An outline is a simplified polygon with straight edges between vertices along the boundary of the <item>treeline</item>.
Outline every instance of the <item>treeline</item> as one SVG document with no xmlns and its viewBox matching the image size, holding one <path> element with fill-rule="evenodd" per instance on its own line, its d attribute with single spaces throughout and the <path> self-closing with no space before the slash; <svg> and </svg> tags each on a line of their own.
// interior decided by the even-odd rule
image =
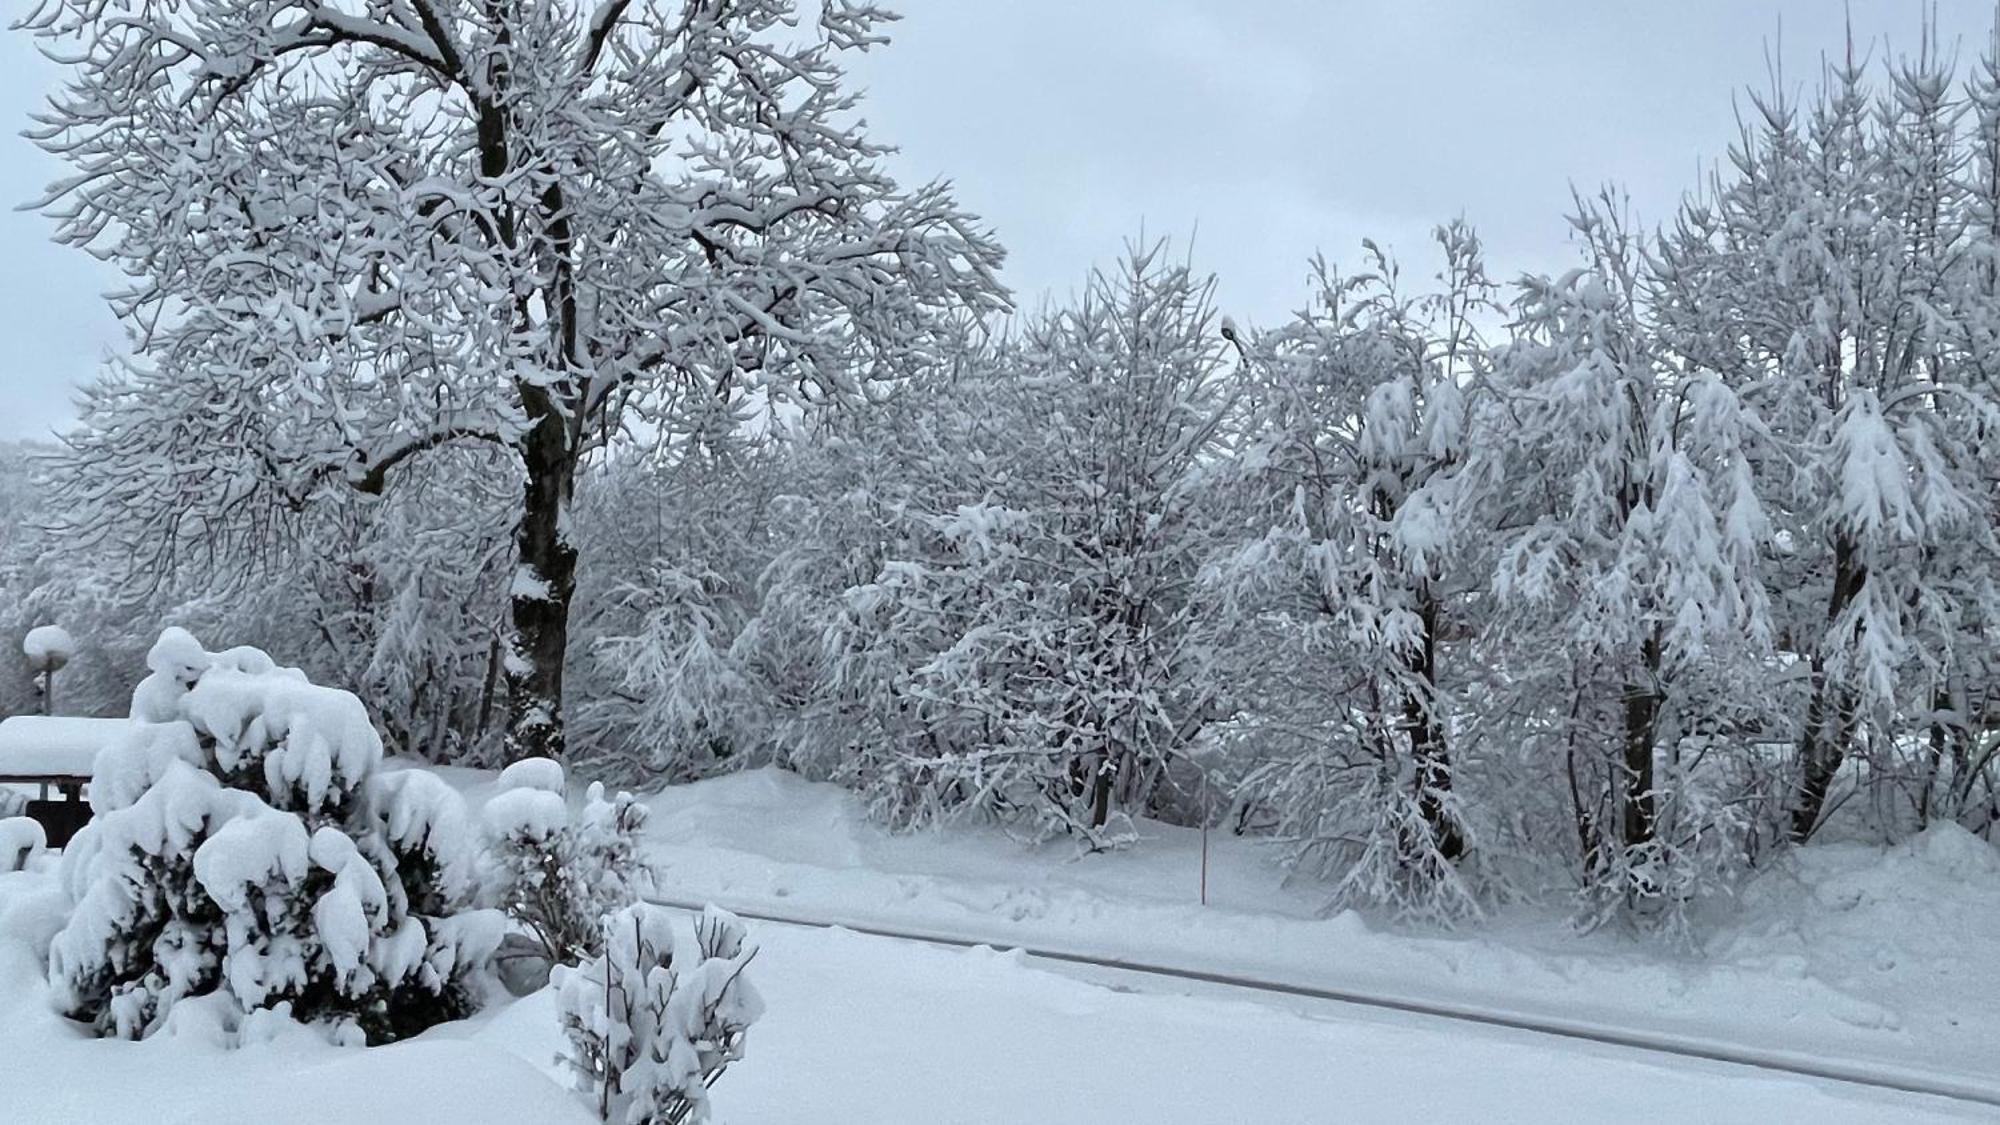
<svg viewBox="0 0 2000 1125">
<path fill-rule="evenodd" d="M 772 762 L 855 789 L 886 822 L 915 829 L 970 815 L 1109 848 L 1134 840 L 1133 817 L 1219 824 L 1281 840 L 1346 901 L 1435 916 L 1469 915 L 1501 887 L 1575 886 L 1585 919 L 1667 917 L 1784 847 L 1834 829 L 1890 839 L 1947 820 L 1986 833 L 2000 810 L 1995 780 L 2000 378 L 2000 65 L 1990 56 L 1959 77 L 1929 54 L 1875 69 L 1834 64 L 1813 97 L 1757 96 L 1723 167 L 1658 231 L 1636 230 L 1615 192 L 1578 199 L 1570 224 L 1579 264 L 1561 276 L 1495 281 L 1465 225 L 1439 229 L 1436 277 L 1414 285 L 1374 246 L 1354 273 L 1323 265 L 1306 314 L 1263 330 L 1218 316 L 1207 284 L 1160 246 L 1138 246 L 1069 307 L 1027 316 L 834 404 L 769 410 L 753 386 L 676 410 L 676 423 L 603 443 L 582 473 L 562 536 L 579 554 L 566 676 L 570 758 L 593 777 L 651 785 Z M 278 655 L 365 696 L 395 749 L 440 761 L 498 762 L 509 603 L 524 596 L 513 552 L 520 470 L 486 445 L 440 446 L 379 492 L 332 488 L 271 512 L 269 531 L 131 565 L 98 502 L 121 467 L 99 412 L 35 490 L 13 493 L 6 553 L 15 627 L 57 618 L 96 649 L 59 682 L 71 705 L 111 710 L 161 617 Z"/>
</svg>

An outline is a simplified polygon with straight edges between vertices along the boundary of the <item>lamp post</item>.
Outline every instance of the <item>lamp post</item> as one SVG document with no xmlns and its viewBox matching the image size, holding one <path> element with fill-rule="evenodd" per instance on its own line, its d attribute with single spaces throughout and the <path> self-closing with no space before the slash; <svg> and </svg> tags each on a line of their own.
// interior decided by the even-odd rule
<svg viewBox="0 0 2000 1125">
<path fill-rule="evenodd" d="M 74 641 L 66 631 L 57 625 L 42 625 L 28 631 L 24 638 L 22 648 L 31 670 L 41 677 L 43 715 L 53 715 L 53 678 L 55 673 L 67 664 L 75 649 Z"/>
</svg>

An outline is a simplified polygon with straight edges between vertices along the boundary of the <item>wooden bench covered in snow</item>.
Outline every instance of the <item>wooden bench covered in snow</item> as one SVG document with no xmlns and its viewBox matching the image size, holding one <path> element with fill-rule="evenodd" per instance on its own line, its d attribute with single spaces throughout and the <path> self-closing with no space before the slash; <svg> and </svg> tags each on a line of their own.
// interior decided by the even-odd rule
<svg viewBox="0 0 2000 1125">
<path fill-rule="evenodd" d="M 84 787 L 89 783 L 98 751 L 128 726 L 131 720 L 23 715 L 0 720 L 0 784 L 40 786 L 39 798 L 30 800 L 25 813 L 42 824 L 51 847 L 63 847 L 91 815 L 83 796 Z M 60 800 L 52 798 L 51 791 L 60 794 Z"/>
</svg>

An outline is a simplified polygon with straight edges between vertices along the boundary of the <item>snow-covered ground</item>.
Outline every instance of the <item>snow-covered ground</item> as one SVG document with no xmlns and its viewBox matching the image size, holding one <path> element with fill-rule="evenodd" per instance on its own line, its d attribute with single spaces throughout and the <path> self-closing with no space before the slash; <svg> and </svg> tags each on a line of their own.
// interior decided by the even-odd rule
<svg viewBox="0 0 2000 1125">
<path fill-rule="evenodd" d="M 770 1012 L 754 1031 L 750 1056 L 727 1074 L 717 1091 L 718 1120 L 736 1125 L 963 1125 L 1127 1121 L 1175 1125 L 1463 1120 L 1532 1122 L 1681 1120 L 1814 1123 L 1975 1120 L 1948 1103 L 1871 1094 L 1717 1066 L 1663 1066 L 1633 1054 L 1484 1030 L 1429 1026 L 1392 1017 L 1322 1018 L 1233 998 L 1128 992 L 1027 967 L 1016 955 L 983 950 L 952 952 L 849 933 L 766 927 L 755 973 Z M 0 1100 L 9 1122 L 382 1123 L 559 1125 L 593 1119 L 559 1084 L 555 1017 L 546 992 L 404 1044 L 364 1051 L 333 1049 L 304 1031 L 229 1051 L 194 1016 L 172 1035 L 134 1044 L 92 1040 L 45 1010 L 25 918 L 0 915 L 0 1060 Z M 0 899 L 20 913 L 47 886 L 45 875 L 0 875 Z"/>
<path fill-rule="evenodd" d="M 1289 982 L 1491 1007 L 1985 1080 L 2000 1090 L 2000 973 L 2000 850 L 1955 827 L 1939 827 L 1905 846 L 1815 845 L 1763 875 L 1739 900 L 1715 911 L 1702 950 L 1692 951 L 1611 931 L 1579 937 L 1551 912 L 1521 909 L 1458 936 L 1414 935 L 1372 925 L 1353 913 L 1315 917 L 1324 896 L 1311 887 L 1285 886 L 1266 849 L 1238 837 L 1211 835 L 1208 907 L 1199 905 L 1199 833 L 1158 825 L 1142 826 L 1148 838 L 1129 852 L 1078 857 L 1065 844 L 1030 850 L 995 830 L 898 837 L 867 822 L 852 796 L 769 769 L 671 790 L 650 801 L 666 894 L 751 909 L 1123 957 Z"/>
<path fill-rule="evenodd" d="M 1076 858 L 1065 848 L 1027 849 L 998 832 L 968 830 L 901 838 L 867 824 L 847 794 L 766 770 L 654 796 L 653 835 L 667 893 L 779 910 L 1074 948 L 1711 1035 L 1761 1045 L 1993 1078 L 2000 998 L 1988 967 L 2000 956 L 2000 859 L 1984 842 L 1938 832 L 1903 850 L 1819 847 L 1751 889 L 1704 956 L 1672 955 L 1607 934 L 1581 940 L 1524 914 L 1477 938 L 1419 937 L 1372 928 L 1353 916 L 1313 919 L 1311 890 L 1285 887 L 1256 848 L 1228 837 L 1213 840 L 1210 907 L 1196 904 L 1198 846 L 1192 835 L 1162 828 L 1132 853 Z M 1143 1122 L 1631 1121 L 1862 1122 L 1984 1119 L 1976 1107 L 1412 1017 L 1045 969 L 1008 952 L 947 950 L 844 932 L 763 925 L 753 974 L 769 1010 L 716 1092 L 718 1119 L 731 1125 Z M 96 1041 L 48 1011 L 38 950 L 56 924 L 54 879 L 47 866 L 0 877 L 0 1121 L 578 1123 L 594 1117 L 561 1086 L 553 1005 L 545 992 L 391 1048 L 341 1051 L 301 1031 L 233 1050 L 221 1046 L 197 1003 L 176 1011 L 177 1033 L 136 1044 Z M 478 800 L 490 779 L 456 770 L 449 774 Z"/>
</svg>

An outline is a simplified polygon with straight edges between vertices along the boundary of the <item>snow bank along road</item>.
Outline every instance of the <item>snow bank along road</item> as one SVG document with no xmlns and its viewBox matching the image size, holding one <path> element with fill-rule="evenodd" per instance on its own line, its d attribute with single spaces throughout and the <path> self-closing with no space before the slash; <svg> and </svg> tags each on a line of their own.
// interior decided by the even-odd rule
<svg viewBox="0 0 2000 1125">
<path fill-rule="evenodd" d="M 1460 1022 L 1684 1059 L 1789 1075 L 1888 1092 L 1920 1095 L 2000 1111 L 2000 1087 L 1948 1075 L 1816 1057 L 1801 1053 L 1703 1041 L 1694 1037 L 1508 1012 L 1497 1009 L 1282 982 L 1196 968 L 1144 962 L 938 932 L 919 932 L 829 918 L 807 918 L 718 903 L 743 918 L 765 923 L 821 930 L 839 929 L 877 937 L 959 949 L 1012 947 L 1028 959 L 1087 970 L 1117 986 L 1149 977 L 1310 1001 L 1363 1007 L 1429 1019 Z M 652 897 L 655 904 L 697 913 L 708 903 Z"/>
</svg>

